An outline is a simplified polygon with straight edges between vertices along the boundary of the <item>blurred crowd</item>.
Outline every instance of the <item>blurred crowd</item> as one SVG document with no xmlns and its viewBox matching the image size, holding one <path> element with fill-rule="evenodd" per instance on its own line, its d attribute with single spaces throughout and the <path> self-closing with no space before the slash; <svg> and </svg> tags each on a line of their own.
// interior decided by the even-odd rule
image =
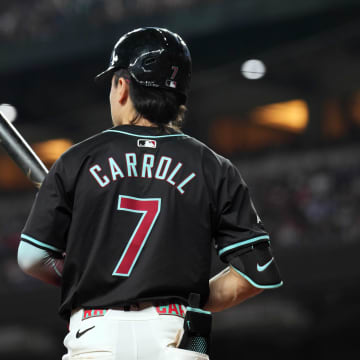
<svg viewBox="0 0 360 360">
<path fill-rule="evenodd" d="M 17 264 L 17 260 L 16 255 L 21 231 L 24 226 L 25 222 L 35 195 L 35 191 L 27 192 L 0 193 L 0 281 L 2 285 L 0 288 L 0 294 L 7 294 L 18 289 L 22 291 L 37 289 L 40 283 L 23 274 Z"/>
<path fill-rule="evenodd" d="M 150 15 L 177 8 L 183 8 L 203 2 L 210 2 L 219 0 L 160 0 L 156 1 L 148 0 L 25 0 L 7 0 L 0 3 L 0 41 L 9 41 L 33 38 L 44 39 L 48 38 L 59 32 L 64 31 L 76 20 L 77 24 L 82 20 L 90 25 L 97 26 L 111 22 L 115 22 L 129 16 L 136 15 Z"/>
<path fill-rule="evenodd" d="M 279 246 L 313 246 L 324 245 L 335 246 L 347 243 L 360 241 L 360 168 L 358 164 L 360 148 L 309 152 L 296 155 L 283 155 L 267 159 L 263 159 L 258 163 L 253 163 L 250 167 L 257 170 L 252 172 L 250 168 L 246 169 L 248 176 L 247 180 L 257 208 L 274 242 Z"/>
</svg>

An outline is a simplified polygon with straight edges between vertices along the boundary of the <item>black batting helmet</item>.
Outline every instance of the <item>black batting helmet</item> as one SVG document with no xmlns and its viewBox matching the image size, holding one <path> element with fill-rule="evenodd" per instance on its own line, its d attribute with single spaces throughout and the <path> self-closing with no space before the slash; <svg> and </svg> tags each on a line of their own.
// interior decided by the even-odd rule
<svg viewBox="0 0 360 360">
<path fill-rule="evenodd" d="M 127 69 L 135 81 L 144 86 L 170 89 L 183 95 L 186 97 L 190 84 L 192 63 L 190 53 L 188 47 L 179 35 L 166 29 L 154 27 L 147 27 L 134 30 L 122 36 L 115 45 L 111 57 L 109 66 L 106 70 L 95 77 L 95 81 L 111 78 L 114 72 L 119 69 Z"/>
</svg>

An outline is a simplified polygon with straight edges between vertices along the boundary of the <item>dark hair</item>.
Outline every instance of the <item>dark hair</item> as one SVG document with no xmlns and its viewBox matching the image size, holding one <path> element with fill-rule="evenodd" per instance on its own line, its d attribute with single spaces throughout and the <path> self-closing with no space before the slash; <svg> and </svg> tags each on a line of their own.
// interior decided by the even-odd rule
<svg viewBox="0 0 360 360">
<path fill-rule="evenodd" d="M 128 71 L 124 69 L 120 69 L 114 73 L 115 87 L 118 83 L 118 80 L 122 77 L 130 81 L 130 96 L 137 114 L 131 122 L 135 124 L 141 116 L 160 127 L 160 128 L 164 128 L 168 126 L 174 128 L 179 129 L 183 122 L 186 109 L 184 96 L 171 90 L 144 86 L 139 84 L 133 79 Z"/>
</svg>

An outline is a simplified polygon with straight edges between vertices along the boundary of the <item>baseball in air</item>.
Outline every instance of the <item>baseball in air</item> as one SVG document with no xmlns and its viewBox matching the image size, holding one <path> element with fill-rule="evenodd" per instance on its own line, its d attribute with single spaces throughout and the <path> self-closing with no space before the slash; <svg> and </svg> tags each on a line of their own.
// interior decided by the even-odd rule
<svg viewBox="0 0 360 360">
<path fill-rule="evenodd" d="M 241 71 L 244 77 L 251 80 L 256 80 L 261 78 L 265 75 L 266 71 L 266 68 L 263 62 L 259 60 L 255 59 L 251 59 L 244 62 L 241 68 Z"/>
</svg>

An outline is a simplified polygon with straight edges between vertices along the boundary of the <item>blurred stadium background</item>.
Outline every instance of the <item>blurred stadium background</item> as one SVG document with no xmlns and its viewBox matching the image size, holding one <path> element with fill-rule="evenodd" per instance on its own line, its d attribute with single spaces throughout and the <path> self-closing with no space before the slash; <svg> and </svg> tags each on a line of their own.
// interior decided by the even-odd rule
<svg viewBox="0 0 360 360">
<path fill-rule="evenodd" d="M 288 358 L 295 359 L 356 358 L 360 353 L 357 330 L 360 318 L 360 275 L 359 264 L 360 242 L 360 4 L 357 0 L 105 0 L 1 0 L 0 8 L 0 102 L 14 105 L 18 115 L 15 125 L 49 167 L 70 145 L 111 126 L 107 90 L 95 87 L 92 77 L 106 67 L 113 44 L 120 35 L 134 28 L 144 26 L 163 26 L 180 33 L 189 45 L 193 57 L 194 71 L 185 132 L 200 139 L 237 164 L 249 186 L 260 214 L 270 232 L 285 284 L 281 289 L 267 292 L 233 309 L 214 316 L 213 360 L 239 359 Z M 57 317 L 58 290 L 25 276 L 17 267 L 16 252 L 20 234 L 36 191 L 6 155 L 0 151 L 0 359 L 59 359 L 63 352 L 62 339 L 66 332 L 66 324 Z M 248 80 L 241 71 L 242 65 L 248 59 L 260 59 L 266 66 L 266 75 L 257 80 Z M 223 266 L 214 256 L 213 273 Z"/>
</svg>

